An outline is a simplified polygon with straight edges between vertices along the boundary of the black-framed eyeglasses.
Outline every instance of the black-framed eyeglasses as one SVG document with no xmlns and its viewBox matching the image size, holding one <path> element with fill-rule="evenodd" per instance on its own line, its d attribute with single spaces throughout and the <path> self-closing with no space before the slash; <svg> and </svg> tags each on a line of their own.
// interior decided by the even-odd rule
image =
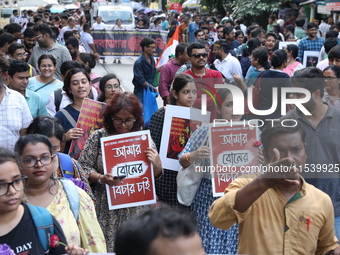
<svg viewBox="0 0 340 255">
<path fill-rule="evenodd" d="M 9 187 L 12 186 L 16 191 L 20 191 L 24 189 L 26 189 L 25 188 L 27 184 L 27 177 L 22 177 L 20 178 L 15 180 L 11 182 L 5 183 L 0 183 L 0 196 L 3 196 L 7 194 L 9 190 Z"/>
<path fill-rule="evenodd" d="M 333 81 L 339 78 L 337 77 L 324 77 L 324 80 L 327 81 Z"/>
<path fill-rule="evenodd" d="M 202 58 L 200 57 L 207 58 L 208 57 L 208 53 L 198 53 L 194 54 L 191 54 L 191 57 L 193 57 L 197 59 Z"/>
<path fill-rule="evenodd" d="M 116 118 L 112 117 L 112 119 L 113 123 L 117 125 L 121 125 L 123 123 L 127 126 L 133 126 L 136 120 L 135 119 L 131 119 L 125 120 L 124 121 L 121 119 Z"/>
<path fill-rule="evenodd" d="M 51 155 L 53 156 L 45 156 L 39 159 L 31 158 L 29 158 L 21 161 L 29 168 L 32 167 L 36 166 L 37 162 L 39 162 L 44 166 L 50 165 L 52 163 L 53 159 L 56 155 Z"/>
</svg>

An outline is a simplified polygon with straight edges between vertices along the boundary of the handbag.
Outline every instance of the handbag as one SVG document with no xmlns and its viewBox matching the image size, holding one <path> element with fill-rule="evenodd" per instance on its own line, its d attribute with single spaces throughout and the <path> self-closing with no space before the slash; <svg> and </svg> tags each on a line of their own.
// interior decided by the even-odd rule
<svg viewBox="0 0 340 255">
<path fill-rule="evenodd" d="M 155 111 L 159 110 L 158 109 L 158 105 L 156 100 L 156 96 L 159 94 L 157 92 L 156 94 L 152 88 L 148 86 L 149 87 L 144 88 L 143 93 L 143 102 L 144 120 L 144 124 L 145 128 L 147 128 L 150 122 L 150 120 Z"/>
<path fill-rule="evenodd" d="M 184 168 L 182 167 L 179 171 L 176 178 L 177 184 L 177 198 L 179 202 L 180 203 L 186 206 L 190 206 L 192 203 L 200 186 L 203 177 L 204 177 L 205 173 L 201 171 L 196 171 L 196 165 L 200 165 L 199 163 L 203 166 L 203 160 L 201 160 L 202 162 L 197 162 L 197 161 L 191 163 L 188 167 Z M 202 146 L 206 143 L 208 138 L 208 134 L 207 134 L 203 141 L 201 146 Z"/>
<path fill-rule="evenodd" d="M 261 78 L 263 74 L 263 71 L 259 76 L 254 87 L 252 89 L 252 102 L 255 109 L 259 109 L 258 108 L 260 101 L 261 82 Z M 256 117 L 256 115 L 252 113 L 249 109 L 248 104 L 248 98 L 245 98 L 244 105 L 244 111 L 245 115 L 252 117 Z"/>
</svg>

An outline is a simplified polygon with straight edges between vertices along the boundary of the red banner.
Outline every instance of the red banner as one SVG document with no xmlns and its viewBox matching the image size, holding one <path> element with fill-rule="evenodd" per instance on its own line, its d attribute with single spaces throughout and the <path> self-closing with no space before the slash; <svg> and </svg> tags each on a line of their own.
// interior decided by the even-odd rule
<svg viewBox="0 0 340 255">
<path fill-rule="evenodd" d="M 114 176 L 126 176 L 120 185 L 111 187 L 106 184 L 109 208 L 111 210 L 156 203 L 153 168 L 147 157 L 145 152 L 147 147 L 151 147 L 150 134 L 150 130 L 134 132 L 102 138 L 101 139 L 101 145 L 103 157 L 104 173 L 110 173 Z"/>
</svg>

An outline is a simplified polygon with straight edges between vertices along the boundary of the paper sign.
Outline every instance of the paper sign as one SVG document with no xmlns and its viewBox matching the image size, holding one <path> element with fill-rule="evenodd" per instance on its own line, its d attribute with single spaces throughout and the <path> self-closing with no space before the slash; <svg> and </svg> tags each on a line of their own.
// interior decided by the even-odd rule
<svg viewBox="0 0 340 255">
<path fill-rule="evenodd" d="M 103 158 L 104 173 L 110 173 L 114 176 L 127 176 L 120 185 L 111 187 L 106 184 L 106 188 L 108 199 L 108 205 L 110 210 L 151 204 L 156 203 L 156 198 L 154 180 L 153 167 L 147 158 L 145 151 L 149 147 L 151 147 L 150 132 L 151 131 L 147 130 L 101 138 L 101 146 Z"/>
<path fill-rule="evenodd" d="M 177 156 L 184 148 L 192 133 L 200 126 L 204 123 L 208 123 L 210 119 L 210 112 L 207 112 L 207 115 L 201 115 L 201 110 L 187 107 L 176 106 L 172 105 L 167 105 L 165 111 L 164 123 L 163 128 L 162 138 L 160 148 L 160 155 L 163 166 L 166 169 L 177 171 L 179 171 L 181 167 L 178 160 Z"/>
<path fill-rule="evenodd" d="M 210 160 L 211 164 L 208 169 L 201 168 L 200 170 L 205 172 L 209 170 L 212 177 L 213 197 L 223 196 L 225 190 L 231 182 L 239 176 L 243 174 L 254 172 L 259 172 L 260 168 L 259 168 L 257 147 L 253 146 L 254 142 L 259 140 L 258 128 L 249 126 L 248 125 L 244 126 L 244 122 L 233 122 L 231 127 L 231 123 L 213 126 L 213 124 L 210 124 L 209 129 L 209 134 L 211 153 Z"/>
</svg>

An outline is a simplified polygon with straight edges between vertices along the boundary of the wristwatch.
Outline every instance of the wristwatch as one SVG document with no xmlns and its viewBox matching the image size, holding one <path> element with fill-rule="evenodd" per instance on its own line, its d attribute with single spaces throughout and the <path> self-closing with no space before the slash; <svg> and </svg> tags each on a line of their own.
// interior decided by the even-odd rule
<svg viewBox="0 0 340 255">
<path fill-rule="evenodd" d="M 101 173 L 98 177 L 97 182 L 97 183 L 102 184 L 103 184 L 100 178 L 102 175 Z"/>
</svg>

